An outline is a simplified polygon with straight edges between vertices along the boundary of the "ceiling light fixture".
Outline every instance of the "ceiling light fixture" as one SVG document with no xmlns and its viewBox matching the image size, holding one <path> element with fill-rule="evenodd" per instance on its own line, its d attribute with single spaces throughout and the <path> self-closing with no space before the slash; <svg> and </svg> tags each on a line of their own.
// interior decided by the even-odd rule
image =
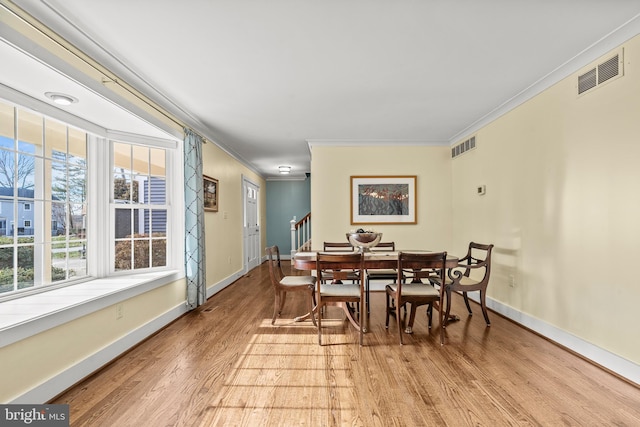
<svg viewBox="0 0 640 427">
<path fill-rule="evenodd" d="M 292 168 L 290 167 L 292 166 L 280 166 L 278 167 L 280 174 L 289 174 Z"/>
<path fill-rule="evenodd" d="M 47 92 L 46 91 L 45 96 L 49 98 L 55 103 L 59 105 L 63 105 L 65 106 L 73 104 L 78 102 L 78 99 L 66 94 L 51 92 Z"/>
</svg>

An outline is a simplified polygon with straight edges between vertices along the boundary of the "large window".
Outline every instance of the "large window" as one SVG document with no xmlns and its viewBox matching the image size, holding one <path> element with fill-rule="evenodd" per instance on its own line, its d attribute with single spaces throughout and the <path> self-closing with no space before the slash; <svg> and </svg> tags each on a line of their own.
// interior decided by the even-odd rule
<svg viewBox="0 0 640 427">
<path fill-rule="evenodd" d="M 86 133 L 31 112 L 0 102 L 0 203 L 1 207 L 0 230 L 0 294 L 81 278 L 87 275 L 87 263 L 84 250 L 86 243 L 84 228 L 86 208 L 87 171 L 86 166 L 87 141 Z M 55 230 L 50 226 L 54 223 L 59 225 Z"/>
<path fill-rule="evenodd" d="M 137 272 L 171 267 L 167 253 L 171 233 L 168 229 L 170 208 L 168 189 L 169 161 L 176 153 L 176 148 L 143 143 L 111 142 L 104 138 L 0 100 L 0 298 L 30 290 L 38 290 L 54 284 L 64 284 L 93 277 L 101 277 L 113 272 Z"/>
<path fill-rule="evenodd" d="M 114 267 L 115 271 L 144 269 L 151 267 L 162 267 L 167 265 L 167 208 L 166 175 L 166 155 L 163 149 L 116 142 L 112 142 L 112 157 L 113 161 L 112 182 L 113 193 L 112 197 L 114 217 Z"/>
</svg>

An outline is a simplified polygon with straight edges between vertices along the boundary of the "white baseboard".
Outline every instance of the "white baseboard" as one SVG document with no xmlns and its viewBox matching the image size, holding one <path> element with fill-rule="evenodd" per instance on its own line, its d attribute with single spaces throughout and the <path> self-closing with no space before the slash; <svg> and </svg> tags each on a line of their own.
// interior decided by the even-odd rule
<svg viewBox="0 0 640 427">
<path fill-rule="evenodd" d="M 640 365 L 628 360 L 588 342 L 566 331 L 556 327 L 493 299 L 487 298 L 487 307 L 507 318 L 565 347 L 587 359 L 640 386 Z M 470 299 L 478 302 L 478 292 L 473 292 L 468 294 Z"/>
</svg>

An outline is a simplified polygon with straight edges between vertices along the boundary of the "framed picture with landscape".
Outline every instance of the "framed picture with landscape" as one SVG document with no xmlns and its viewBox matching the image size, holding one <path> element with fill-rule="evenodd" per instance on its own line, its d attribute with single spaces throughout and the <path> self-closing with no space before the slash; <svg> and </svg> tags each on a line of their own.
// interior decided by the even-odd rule
<svg viewBox="0 0 640 427">
<path fill-rule="evenodd" d="M 204 202 L 204 211 L 218 212 L 218 195 L 219 191 L 218 186 L 218 180 L 207 176 L 203 175 Z"/>
<path fill-rule="evenodd" d="M 351 176 L 351 224 L 416 224 L 416 176 Z"/>
</svg>

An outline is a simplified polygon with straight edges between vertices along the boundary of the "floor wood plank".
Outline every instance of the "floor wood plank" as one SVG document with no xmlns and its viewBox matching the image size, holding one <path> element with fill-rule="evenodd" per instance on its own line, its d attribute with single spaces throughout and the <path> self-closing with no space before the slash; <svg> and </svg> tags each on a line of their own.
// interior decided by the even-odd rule
<svg viewBox="0 0 640 427">
<path fill-rule="evenodd" d="M 52 401 L 70 404 L 71 426 L 421 426 L 558 426 L 640 426 L 640 388 L 622 380 L 492 312 L 492 326 L 487 329 L 478 306 L 472 305 L 477 314 L 468 318 L 461 297 L 456 296 L 453 307 L 463 320 L 447 326 L 447 345 L 440 347 L 438 329 L 428 330 L 423 310 L 417 319 L 413 335 L 405 335 L 405 345 L 400 347 L 394 318 L 388 331 L 384 327 L 384 293 L 373 293 L 370 332 L 365 335 L 365 347 L 358 346 L 358 335 L 337 308 L 329 306 L 323 326 L 323 347 L 317 345 L 317 331 L 310 321 L 296 323 L 291 320 L 304 312 L 306 304 L 300 295 L 290 294 L 282 315 L 275 327 L 270 324 L 274 300 L 265 263 L 207 301 L 204 305 L 180 318 L 115 361 Z"/>
</svg>

